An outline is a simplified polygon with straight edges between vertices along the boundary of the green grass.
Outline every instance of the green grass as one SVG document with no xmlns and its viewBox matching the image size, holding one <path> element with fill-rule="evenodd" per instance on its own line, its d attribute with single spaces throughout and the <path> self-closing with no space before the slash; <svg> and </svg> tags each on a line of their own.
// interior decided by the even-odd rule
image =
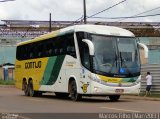
<svg viewBox="0 0 160 119">
<path fill-rule="evenodd" d="M 160 94 L 155 93 L 157 94 L 150 93 L 152 94 L 146 97 L 160 98 Z M 140 93 L 139 97 L 140 96 L 142 96 L 142 97 L 146 94 L 144 93 Z"/>
<path fill-rule="evenodd" d="M 153 97 L 160 98 L 160 94 L 153 94 L 149 97 Z"/>
<path fill-rule="evenodd" d="M 15 80 L 10 80 L 12 79 L 6 80 L 1 80 L 0 78 L 0 85 L 15 85 Z"/>
</svg>

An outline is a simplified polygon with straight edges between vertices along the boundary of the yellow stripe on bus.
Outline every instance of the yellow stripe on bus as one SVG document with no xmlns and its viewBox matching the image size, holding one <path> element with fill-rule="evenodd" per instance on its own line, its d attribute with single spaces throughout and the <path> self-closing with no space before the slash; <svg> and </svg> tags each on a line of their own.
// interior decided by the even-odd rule
<svg viewBox="0 0 160 119">
<path fill-rule="evenodd" d="M 120 78 L 108 77 L 100 75 L 96 75 L 103 81 L 113 83 L 117 83 L 121 82 L 123 78 Z"/>
</svg>

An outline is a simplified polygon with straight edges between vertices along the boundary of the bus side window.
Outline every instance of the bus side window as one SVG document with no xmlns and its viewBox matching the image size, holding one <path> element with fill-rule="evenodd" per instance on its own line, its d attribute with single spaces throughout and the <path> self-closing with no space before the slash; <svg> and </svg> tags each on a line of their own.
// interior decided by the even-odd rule
<svg viewBox="0 0 160 119">
<path fill-rule="evenodd" d="M 22 46 L 22 50 L 21 48 L 22 52 L 22 55 L 21 53 L 22 57 L 22 60 L 27 59 L 28 59 L 28 50 L 25 50 L 28 48 L 26 46 Z"/>
<path fill-rule="evenodd" d="M 25 57 L 25 59 L 29 59 L 30 57 L 29 52 L 30 54 L 30 48 L 28 43 L 26 46 L 25 44 L 25 49 L 24 49 L 26 54 Z"/>
<path fill-rule="evenodd" d="M 48 52 L 51 57 L 53 51 L 52 51 L 51 47 Z"/>
<path fill-rule="evenodd" d="M 54 50 L 54 54 L 56 55 L 60 55 L 60 50 L 62 43 L 59 41 L 62 40 L 58 37 L 59 38 L 55 38 L 54 41 L 55 45 Z"/>
<path fill-rule="evenodd" d="M 30 53 L 30 59 L 34 58 L 33 57 L 33 53 Z"/>
<path fill-rule="evenodd" d="M 39 47 L 38 50 L 39 48 L 39 58 L 44 57 L 45 57 L 45 42 L 42 42 Z"/>
<path fill-rule="evenodd" d="M 48 40 L 46 43 L 46 49 L 45 53 L 46 51 L 46 56 L 49 57 L 53 55 L 53 45 L 52 40 Z"/>
<path fill-rule="evenodd" d="M 67 46 L 66 50 L 66 54 L 73 56 L 75 59 L 76 57 L 76 53 L 74 39 L 73 34 L 69 34 L 66 38 L 66 48 Z"/>
<path fill-rule="evenodd" d="M 58 49 L 56 49 L 58 48 L 54 49 L 54 54 L 58 54 Z"/>
<path fill-rule="evenodd" d="M 38 57 L 41 57 L 42 53 L 40 50 L 38 53 Z"/>
<path fill-rule="evenodd" d="M 67 53 L 73 52 L 72 51 L 72 47 L 71 46 L 67 46 Z"/>
<path fill-rule="evenodd" d="M 24 58 L 25 53 L 23 53 L 24 49 L 24 47 L 20 46 L 17 47 L 16 58 L 19 60 L 23 60 Z"/>
<path fill-rule="evenodd" d="M 67 54 L 72 55 L 70 56 L 75 56 L 75 48 L 72 46 L 68 46 L 67 49 Z"/>
<path fill-rule="evenodd" d="M 52 40 L 51 46 L 49 50 L 49 52 L 50 56 L 54 56 L 55 54 L 54 50 L 55 48 L 54 42 Z"/>
<path fill-rule="evenodd" d="M 60 49 L 60 54 L 63 54 L 63 48 Z"/>
</svg>

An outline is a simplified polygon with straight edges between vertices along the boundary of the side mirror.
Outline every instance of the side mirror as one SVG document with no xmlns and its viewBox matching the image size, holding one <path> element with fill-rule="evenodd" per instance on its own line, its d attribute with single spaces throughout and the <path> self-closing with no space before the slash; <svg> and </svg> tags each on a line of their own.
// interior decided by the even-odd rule
<svg viewBox="0 0 160 119">
<path fill-rule="evenodd" d="M 147 58 L 148 58 L 148 48 L 145 44 L 139 43 L 137 44 L 144 49 L 144 57 Z"/>
<path fill-rule="evenodd" d="M 94 56 L 95 51 L 94 48 L 94 44 L 92 43 L 93 42 L 87 39 L 83 39 L 82 41 L 86 43 L 88 45 L 89 49 L 89 54 L 92 56 Z"/>
</svg>

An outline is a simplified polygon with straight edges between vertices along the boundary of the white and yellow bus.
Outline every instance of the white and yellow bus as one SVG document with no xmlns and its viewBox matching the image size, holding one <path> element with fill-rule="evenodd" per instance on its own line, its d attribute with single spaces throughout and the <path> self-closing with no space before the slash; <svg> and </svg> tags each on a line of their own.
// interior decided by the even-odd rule
<svg viewBox="0 0 160 119">
<path fill-rule="evenodd" d="M 96 25 L 75 25 L 52 32 L 48 34 L 43 35 L 34 39 L 19 43 L 17 46 L 16 60 L 15 67 L 15 73 L 16 87 L 24 90 L 25 95 L 30 96 L 40 95 L 45 92 L 54 92 L 57 96 L 62 97 L 66 97 L 70 95 L 71 99 L 75 101 L 81 99 L 83 95 L 90 96 L 96 95 L 97 96 L 109 96 L 111 101 L 117 101 L 120 97 L 121 94 L 138 94 L 140 90 L 140 82 L 141 78 L 140 71 L 140 57 L 138 45 L 142 46 L 144 49 L 147 58 L 147 52 L 148 50 L 146 46 L 140 43 L 137 43 L 137 39 L 135 38 L 134 34 L 127 30 L 120 28 L 108 26 Z"/>
</svg>

